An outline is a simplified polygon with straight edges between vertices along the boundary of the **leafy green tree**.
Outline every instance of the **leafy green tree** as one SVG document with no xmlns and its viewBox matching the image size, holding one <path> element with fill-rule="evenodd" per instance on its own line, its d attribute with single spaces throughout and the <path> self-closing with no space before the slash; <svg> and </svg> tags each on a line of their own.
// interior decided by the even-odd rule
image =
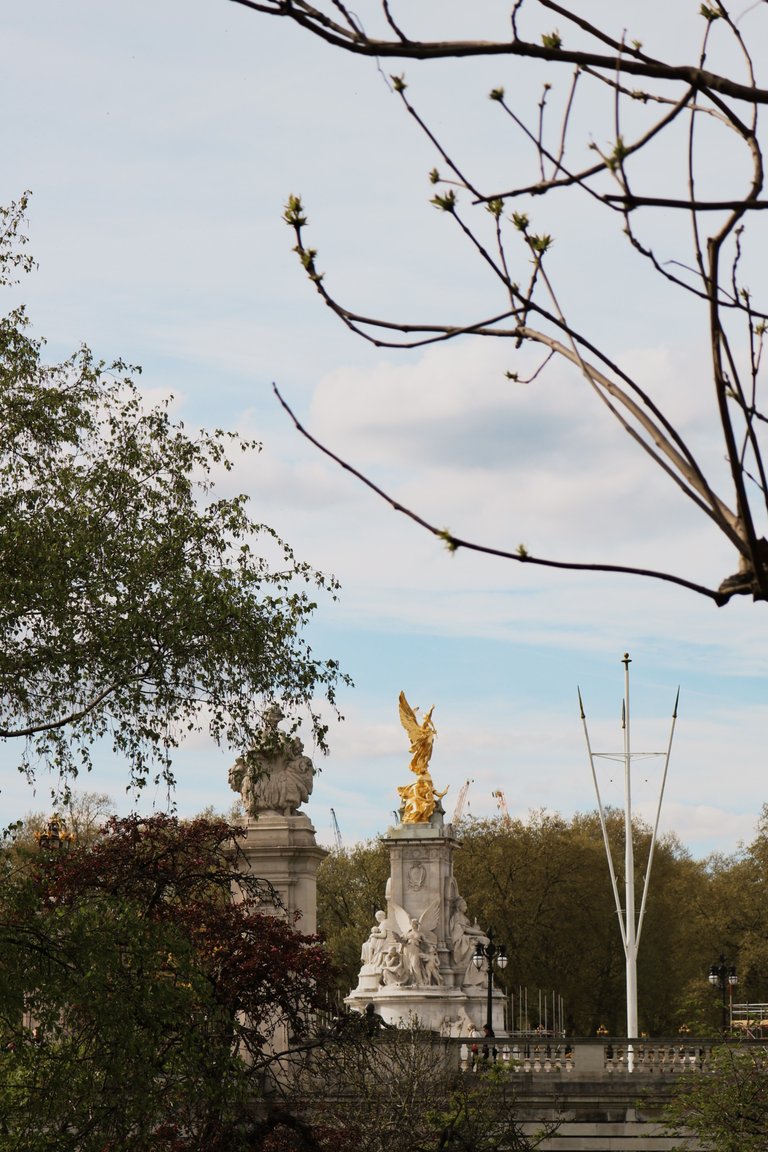
<svg viewBox="0 0 768 1152">
<path fill-rule="evenodd" d="M 168 404 L 146 405 L 135 379 L 138 371 L 121 362 L 103 363 L 84 345 L 62 364 L 48 365 L 22 306 L 0 319 L 0 608 L 0 739 L 14 741 L 19 768 L 31 776 L 44 765 L 64 779 L 90 766 L 94 742 L 104 739 L 129 762 L 132 782 L 141 785 L 154 764 L 171 780 L 171 755 L 186 732 L 206 729 L 215 739 L 245 749 L 255 740 L 262 705 L 278 697 L 288 709 L 309 708 L 321 743 L 326 731 L 311 703 L 322 692 L 332 701 L 339 674 L 336 662 L 316 659 L 301 634 L 315 606 L 310 589 L 335 589 L 334 582 L 298 560 L 272 529 L 251 519 L 245 497 L 216 498 L 213 493 L 214 472 L 231 468 L 227 445 L 250 452 L 258 446 L 219 431 L 192 433 L 171 420 Z M 26 200 L 0 210 L 0 286 L 11 284 L 16 273 L 29 270 L 22 229 Z"/>
<path fill-rule="evenodd" d="M 529 1019 L 532 1026 L 538 1026 L 538 1005 L 530 1000 L 532 990 L 551 990 L 564 997 L 568 1032 L 589 1036 L 601 1025 L 621 1035 L 626 1021 L 625 962 L 597 813 L 574 816 L 570 821 L 548 812 L 537 812 L 524 821 L 501 818 L 464 821 L 459 831 L 462 847 L 454 859 L 457 880 L 481 926 L 493 926 L 498 940 L 506 942 L 510 963 L 498 982 L 516 994 L 519 986 L 529 989 Z M 704 971 L 700 950 L 694 940 L 695 925 L 680 915 L 681 900 L 694 900 L 705 883 L 704 868 L 695 864 L 672 836 L 657 842 L 649 899 L 641 938 L 638 966 L 639 1012 L 641 1030 L 658 1034 L 669 1033 L 685 1022 L 680 996 L 689 978 Z M 622 815 L 609 811 L 607 823 L 619 885 L 623 885 L 624 832 Z M 636 886 L 639 891 L 648 856 L 651 831 L 639 821 L 634 821 Z"/>
<path fill-rule="evenodd" d="M 699 1147 L 709 1152 L 764 1152 L 768 1147 L 768 1130 L 765 1125 L 768 1112 L 768 1065 L 764 1049 L 755 1047 L 743 1048 L 724 1047 L 713 1049 L 711 1068 L 705 1072 L 695 1072 L 678 1080 L 675 1098 L 666 1111 L 665 1118 L 669 1131 L 685 1139 L 686 1147 L 693 1133 Z"/>
<path fill-rule="evenodd" d="M 462 850 L 457 854 L 455 868 L 459 886 L 482 927 L 493 926 L 496 936 L 507 945 L 509 964 L 499 984 L 517 992 L 519 988 L 555 990 L 564 997 L 571 1032 L 590 1034 L 601 1024 L 611 1028 L 620 1014 L 624 966 L 614 907 L 599 831 L 571 826 L 559 816 L 533 812 L 529 821 L 508 821 L 502 818 L 467 822 L 460 831 Z M 530 1026 L 538 1026 L 537 1005 L 529 1002 Z"/>
<path fill-rule="evenodd" d="M 0 910 L 0 1117 L 0 1151 L 102 1152 L 106 1148 L 153 1152 L 251 1148 L 258 1125 L 254 1111 L 270 1059 L 269 1044 L 279 1026 L 299 1035 L 325 993 L 329 972 L 326 950 L 315 939 L 302 936 L 280 915 L 269 915 L 272 893 L 263 883 L 237 871 L 234 829 L 221 820 L 181 822 L 167 817 L 112 819 L 104 835 L 88 844 L 75 843 L 69 851 L 41 852 L 23 867 L 11 853 L 5 852 Z"/>
<path fill-rule="evenodd" d="M 731 931 L 738 934 L 737 951 L 739 962 L 739 1000 L 768 1002 L 768 806 L 764 804 L 757 828 L 757 835 L 748 848 L 743 865 L 739 870 L 738 882 L 744 890 L 740 902 L 743 909 L 743 917 L 740 924 L 732 926 Z"/>
<path fill-rule="evenodd" d="M 711 988 L 707 979 L 711 958 L 711 944 L 703 927 L 699 910 L 707 904 L 709 885 L 706 862 L 694 860 L 674 835 L 667 835 L 657 843 L 638 959 L 638 991 L 641 1028 L 652 1036 L 670 1035 L 682 1028 L 700 1031 L 704 1019 L 695 1005 L 709 1006 L 708 999 Z M 642 885 L 649 840 L 649 829 L 640 832 L 636 846 L 636 885 Z"/>
<path fill-rule="evenodd" d="M 675 4 L 676 28 L 667 34 L 665 13 L 651 4 L 574 5 L 548 0 L 514 0 L 507 17 L 493 5 L 457 13 L 381 0 L 350 7 L 336 1 L 235 0 L 243 7 L 293 24 L 326 47 L 369 59 L 378 71 L 387 60 L 392 93 L 424 136 L 431 202 L 487 278 L 463 316 L 393 315 L 342 300 L 307 237 L 307 215 L 300 197 L 290 196 L 285 212 L 302 266 L 321 298 L 351 331 L 379 347 L 413 349 L 444 341 L 489 338 L 509 346 L 509 382 L 540 387 L 555 364 L 562 367 L 668 479 L 691 513 L 707 518 L 714 564 L 725 545 L 736 570 L 715 585 L 670 563 L 656 567 L 631 559 L 625 565 L 586 560 L 583 550 L 566 558 L 509 545 L 506 521 L 501 542 L 468 539 L 411 509 L 343 462 L 379 495 L 454 550 L 465 548 L 528 565 L 627 573 L 675 584 L 723 606 L 734 594 L 768 600 L 768 483 L 765 457 L 764 346 L 768 314 L 764 280 L 754 259 L 764 236 L 766 127 L 759 113 L 768 99 L 757 65 L 768 27 L 762 3 L 734 11 L 724 0 Z M 685 410 L 638 370 L 635 358 L 617 354 L 602 316 L 616 314 L 616 284 L 632 282 L 641 297 L 621 318 L 625 348 L 643 348 L 648 341 L 649 315 L 674 315 L 702 356 L 688 358 L 697 385 Z M 451 66 L 451 87 L 441 84 L 432 116 L 420 110 L 435 96 L 427 87 L 434 73 L 442 80 Z M 584 523 L 591 542 L 601 520 L 593 494 Z M 470 104 L 483 95 L 490 99 L 461 138 Z M 375 221 L 367 228 L 364 203 L 355 206 L 357 227 L 375 242 Z M 598 264 L 607 250 L 612 258 L 584 287 L 583 264 Z M 486 62 L 486 81 L 479 87 L 480 62 Z M 408 261 L 408 277 L 419 262 L 415 252 Z M 407 80 L 401 64 L 417 62 Z M 541 434 L 553 432 L 546 413 Z"/>
<path fill-rule="evenodd" d="M 739 982 L 735 990 L 740 1001 L 759 1002 L 768 1000 L 768 806 L 764 806 L 758 822 L 754 840 L 729 857 L 715 856 L 708 861 L 710 877 L 708 902 L 700 911 L 700 919 L 709 948 L 708 964 L 715 963 L 721 953 L 737 966 Z M 719 1027 L 720 1007 L 709 994 L 711 1022 Z"/>
<path fill-rule="evenodd" d="M 321 864 L 318 874 L 317 889 L 317 903 L 318 929 L 325 939 L 334 958 L 339 994 L 343 997 L 356 985 L 360 967 L 360 953 L 362 944 L 369 934 L 377 910 L 385 905 L 385 887 L 389 872 L 389 853 L 382 840 L 356 845 L 352 848 L 332 851 Z"/>
</svg>

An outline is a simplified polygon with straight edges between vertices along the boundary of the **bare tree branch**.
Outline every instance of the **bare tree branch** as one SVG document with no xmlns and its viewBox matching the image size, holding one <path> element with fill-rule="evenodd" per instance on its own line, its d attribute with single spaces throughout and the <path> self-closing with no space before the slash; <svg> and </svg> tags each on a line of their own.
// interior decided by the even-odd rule
<svg viewBox="0 0 768 1152">
<path fill-rule="evenodd" d="M 526 550 L 510 551 L 474 542 L 456 536 L 448 530 L 439 528 L 414 511 L 396 500 L 364 474 L 317 439 L 303 426 L 281 394 L 277 386 L 273 383 L 274 393 L 299 433 L 318 450 L 361 482 L 389 505 L 394 510 L 402 514 L 443 542 L 450 552 L 457 552 L 461 549 L 520 563 L 565 570 L 590 571 L 623 574 L 651 578 L 677 585 L 711 599 L 718 606 L 725 605 L 732 594 L 721 592 L 666 572 L 636 567 L 598 563 L 583 563 L 548 559 L 532 556 Z"/>
<path fill-rule="evenodd" d="M 646 56 L 637 50 L 628 50 L 620 57 L 579 50 L 570 50 L 562 45 L 538 44 L 514 38 L 510 40 L 447 40 L 421 41 L 409 39 L 401 30 L 393 41 L 370 37 L 355 27 L 346 27 L 332 20 L 318 8 L 299 0 L 231 0 L 236 4 L 260 13 L 288 19 L 333 46 L 355 54 L 372 57 L 426 60 L 499 56 L 518 57 L 614 72 L 655 80 L 680 81 L 698 90 L 706 89 L 751 105 L 768 103 L 768 89 L 736 82 L 730 77 L 692 65 L 675 65 Z M 585 25 L 599 41 L 605 39 L 598 29 Z M 547 2 L 545 7 L 555 7 Z"/>
<path fill-rule="evenodd" d="M 702 4 L 690 49 L 669 43 L 660 58 L 650 55 L 626 31 L 617 36 L 557 0 L 514 0 L 508 39 L 414 39 L 407 30 L 407 17 L 394 16 L 394 0 L 383 0 L 374 35 L 342 3 L 300 0 L 233 0 L 247 8 L 291 21 L 330 45 L 367 57 L 423 60 L 488 56 L 547 63 L 537 97 L 506 97 L 502 87 L 490 90 L 491 101 L 501 104 L 510 130 L 523 141 L 522 162 L 515 152 L 513 184 L 498 175 L 478 180 L 455 148 L 444 141 L 417 108 L 402 76 L 391 78 L 395 92 L 446 170 L 431 172 L 432 204 L 451 220 L 489 275 L 494 302 L 472 307 L 477 319 L 456 323 L 393 321 L 355 311 L 336 298 L 317 266 L 317 252 L 304 243 L 305 218 L 299 197 L 291 197 L 284 217 L 294 230 L 297 254 L 321 298 L 350 330 L 379 348 L 417 348 L 469 335 L 503 338 L 548 350 L 534 377 L 554 358 L 574 366 L 620 426 L 726 539 L 737 555 L 739 570 L 714 590 L 657 570 L 543 560 L 457 539 L 406 509 L 322 445 L 317 446 L 397 509 L 448 544 L 526 562 L 642 574 L 683 585 L 723 604 L 736 593 L 768 601 L 768 467 L 763 457 L 766 419 L 759 396 L 768 305 L 745 285 L 744 230 L 763 225 L 765 208 L 764 134 L 758 113 L 768 101 L 768 89 L 759 82 L 742 16 L 736 21 L 723 3 Z M 580 195 L 602 210 L 606 221 L 623 226 L 628 251 L 660 275 L 664 289 L 682 289 L 700 321 L 699 343 L 709 359 L 694 417 L 709 418 L 728 468 L 727 479 L 699 464 L 681 424 L 665 414 L 655 394 L 622 368 L 606 345 L 589 335 L 555 282 L 552 244 L 563 242 L 529 220 L 526 200 L 539 204 Z M 596 92 L 604 100 L 598 138 L 593 138 L 594 104 L 584 102 Z M 657 161 L 671 147 L 683 156 L 682 171 Z M 709 61 L 735 58 L 738 67 L 719 72 Z M 565 23 L 565 33 L 542 24 L 553 15 Z M 674 227 L 682 211 L 689 218 L 686 232 Z M 553 93 L 552 77 L 564 83 Z"/>
</svg>

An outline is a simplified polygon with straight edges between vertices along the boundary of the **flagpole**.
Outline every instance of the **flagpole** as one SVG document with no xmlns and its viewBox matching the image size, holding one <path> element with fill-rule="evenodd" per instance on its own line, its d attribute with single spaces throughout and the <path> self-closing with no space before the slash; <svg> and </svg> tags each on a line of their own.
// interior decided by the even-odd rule
<svg viewBox="0 0 768 1152">
<path fill-rule="evenodd" d="M 597 753 L 592 750 L 581 693 L 578 691 L 580 714 L 583 725 L 597 801 L 598 812 L 625 956 L 627 1033 L 627 1072 L 634 1071 L 635 1044 L 638 1038 L 638 1013 L 637 958 L 662 804 L 676 720 L 680 692 L 679 687 L 675 702 L 671 729 L 666 754 L 642 896 L 639 921 L 635 911 L 635 878 L 632 812 L 631 764 L 633 756 L 650 757 L 665 756 L 659 752 L 633 754 L 631 748 L 629 654 L 625 653 L 622 659 L 625 670 L 625 689 L 622 707 L 623 753 L 619 754 L 611 753 Z M 623 761 L 624 768 L 625 899 L 622 907 L 609 839 L 606 819 L 595 764 L 597 758 Z"/>
<path fill-rule="evenodd" d="M 625 929 L 627 1042 L 627 1070 L 632 1073 L 634 1066 L 634 1048 L 633 1041 L 637 1039 L 638 1027 L 637 991 L 637 957 L 635 903 L 634 857 L 632 825 L 631 760 L 629 672 L 630 657 L 626 652 L 622 660 L 625 668 L 625 695 L 623 711 L 624 743 L 625 812 Z"/>
</svg>

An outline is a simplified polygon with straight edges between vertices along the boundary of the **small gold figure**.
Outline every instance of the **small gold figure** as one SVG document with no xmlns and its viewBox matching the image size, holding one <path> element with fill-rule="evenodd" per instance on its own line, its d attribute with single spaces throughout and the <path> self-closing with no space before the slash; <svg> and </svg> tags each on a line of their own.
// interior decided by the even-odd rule
<svg viewBox="0 0 768 1152">
<path fill-rule="evenodd" d="M 399 697 L 399 712 L 401 723 L 408 735 L 411 743 L 410 750 L 412 758 L 409 768 L 418 777 L 415 782 L 397 789 L 403 803 L 402 823 L 427 823 L 435 810 L 436 801 L 444 796 L 448 789 L 440 793 L 435 791 L 428 767 L 432 752 L 433 742 L 437 732 L 432 720 L 434 704 L 419 723 L 402 690 Z"/>
</svg>

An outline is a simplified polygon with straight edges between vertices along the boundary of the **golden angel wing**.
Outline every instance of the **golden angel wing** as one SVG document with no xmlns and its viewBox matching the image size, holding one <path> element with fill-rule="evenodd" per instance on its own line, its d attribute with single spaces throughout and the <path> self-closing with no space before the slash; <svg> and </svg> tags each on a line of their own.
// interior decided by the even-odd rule
<svg viewBox="0 0 768 1152">
<path fill-rule="evenodd" d="M 422 735 L 422 730 L 417 720 L 414 712 L 407 700 L 403 691 L 401 691 L 399 697 L 399 715 L 401 723 L 408 735 L 412 743 Z"/>
</svg>

